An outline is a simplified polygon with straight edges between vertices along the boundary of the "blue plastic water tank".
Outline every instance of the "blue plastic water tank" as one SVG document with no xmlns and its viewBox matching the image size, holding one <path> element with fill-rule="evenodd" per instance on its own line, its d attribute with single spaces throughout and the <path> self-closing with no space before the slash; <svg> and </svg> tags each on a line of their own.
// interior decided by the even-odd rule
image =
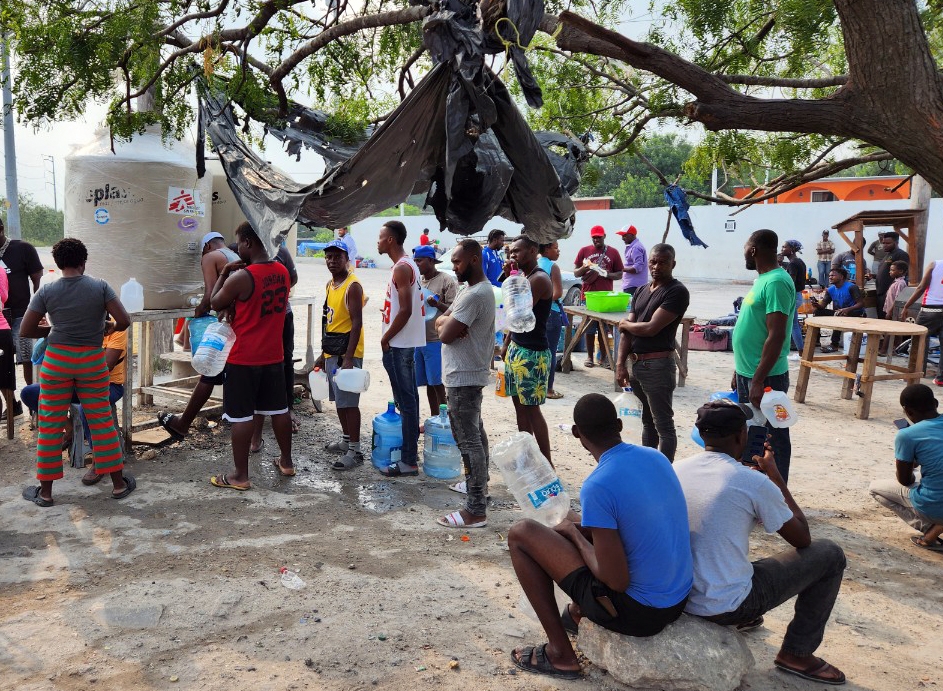
<svg viewBox="0 0 943 691">
<path fill-rule="evenodd" d="M 373 420 L 372 453 L 372 463 L 379 469 L 383 469 L 401 460 L 401 452 L 403 443 L 402 428 L 402 417 L 395 411 L 395 402 L 389 401 L 387 410 L 383 413 L 376 415 Z"/>
</svg>

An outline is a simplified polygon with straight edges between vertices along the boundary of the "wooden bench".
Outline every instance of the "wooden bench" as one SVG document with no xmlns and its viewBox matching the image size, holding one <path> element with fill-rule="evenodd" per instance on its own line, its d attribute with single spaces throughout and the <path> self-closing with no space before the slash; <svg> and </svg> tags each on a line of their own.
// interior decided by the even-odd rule
<svg viewBox="0 0 943 691">
<path fill-rule="evenodd" d="M 188 350 L 181 350 L 164 353 L 157 356 L 162 360 L 171 362 L 171 373 L 172 379 L 180 379 L 197 375 L 196 371 L 192 366 L 192 353 Z"/>
</svg>

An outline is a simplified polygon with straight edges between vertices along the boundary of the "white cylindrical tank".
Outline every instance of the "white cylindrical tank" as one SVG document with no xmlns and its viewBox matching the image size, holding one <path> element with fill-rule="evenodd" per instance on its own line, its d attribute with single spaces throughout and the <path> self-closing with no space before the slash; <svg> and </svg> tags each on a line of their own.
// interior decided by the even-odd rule
<svg viewBox="0 0 943 691">
<path fill-rule="evenodd" d="M 187 308 L 189 298 L 203 293 L 200 240 L 212 227 L 212 176 L 209 172 L 201 179 L 197 178 L 193 146 L 179 142 L 163 143 L 159 130 L 150 129 L 128 141 L 112 141 L 107 130 L 99 130 L 92 141 L 74 150 L 66 159 L 65 235 L 82 239 L 89 251 L 87 273 L 107 280 L 116 291 L 133 276 L 144 286 L 144 309 Z"/>
</svg>

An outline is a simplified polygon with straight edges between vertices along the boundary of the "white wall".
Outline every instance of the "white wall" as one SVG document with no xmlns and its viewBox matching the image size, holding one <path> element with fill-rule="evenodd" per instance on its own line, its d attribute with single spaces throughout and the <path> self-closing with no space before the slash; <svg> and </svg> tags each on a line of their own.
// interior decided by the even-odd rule
<svg viewBox="0 0 943 691">
<path fill-rule="evenodd" d="M 676 222 L 672 220 L 667 242 L 676 248 L 678 263 L 676 274 L 679 278 L 718 280 L 752 281 L 755 275 L 745 269 L 742 248 L 750 233 L 761 228 L 770 228 L 778 233 L 780 240 L 798 239 L 805 248 L 799 256 L 815 270 L 815 243 L 821 238 L 821 231 L 861 211 L 909 208 L 909 200 L 886 201 L 758 204 L 733 215 L 737 208 L 722 206 L 696 206 L 689 209 L 696 233 L 709 247 L 693 247 L 684 239 Z M 560 241 L 561 267 L 568 268 L 580 247 L 590 244 L 589 228 L 601 224 L 608 232 L 608 242 L 619 249 L 623 247 L 621 238 L 614 233 L 630 223 L 639 229 L 639 238 L 647 248 L 660 242 L 665 229 L 668 211 L 663 208 L 602 210 L 578 212 L 575 230 L 571 237 Z M 435 216 L 410 216 L 396 218 L 405 224 L 409 233 L 406 245 L 410 249 L 417 244 L 422 228 L 429 228 L 433 239 L 438 238 L 447 247 L 455 246 L 456 236 L 449 232 L 438 233 Z M 943 199 L 932 199 L 926 253 L 927 261 L 943 256 L 943 234 L 939 227 L 943 221 Z M 360 254 L 377 259 L 374 239 L 386 218 L 371 218 L 352 226 Z M 496 217 L 484 232 L 495 227 L 504 229 L 512 236 L 518 233 L 521 226 Z M 866 228 L 865 237 L 868 244 L 883 228 Z M 830 236 L 839 251 L 843 251 L 844 243 L 833 229 Z M 724 230 L 727 220 L 736 222 L 734 231 Z M 389 267 L 385 256 L 377 265 Z"/>
</svg>

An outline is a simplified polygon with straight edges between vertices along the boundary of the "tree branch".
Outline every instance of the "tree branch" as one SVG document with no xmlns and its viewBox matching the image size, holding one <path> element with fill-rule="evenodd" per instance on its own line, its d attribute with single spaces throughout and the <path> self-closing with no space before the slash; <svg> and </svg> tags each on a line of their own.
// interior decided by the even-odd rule
<svg viewBox="0 0 943 691">
<path fill-rule="evenodd" d="M 810 89 L 842 86 L 847 83 L 848 79 L 847 75 L 838 75 L 830 77 L 801 79 L 735 74 L 719 74 L 719 78 L 729 84 L 735 84 L 791 88 Z"/>
</svg>

